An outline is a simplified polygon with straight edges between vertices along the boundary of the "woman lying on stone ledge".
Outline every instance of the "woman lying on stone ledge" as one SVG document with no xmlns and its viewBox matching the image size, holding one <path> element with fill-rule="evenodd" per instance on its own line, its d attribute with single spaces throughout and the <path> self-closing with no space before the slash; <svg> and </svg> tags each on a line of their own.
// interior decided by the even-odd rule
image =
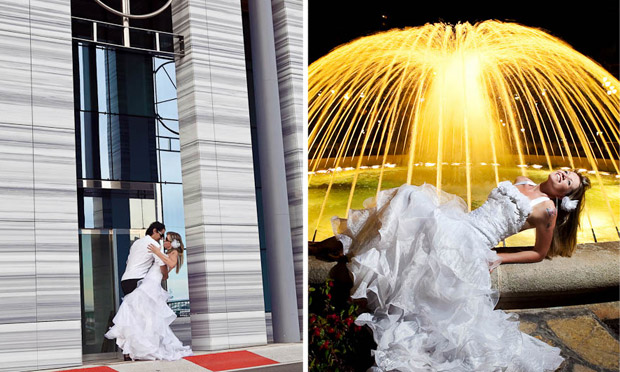
<svg viewBox="0 0 620 372">
<path fill-rule="evenodd" d="M 340 262 L 330 274 L 337 280 L 351 287 L 351 298 L 365 300 L 368 311 L 357 318 L 356 324 L 370 326 L 377 346 L 374 371 L 420 371 L 425 370 L 460 371 L 554 371 L 563 361 L 558 349 L 519 331 L 516 315 L 494 310 L 499 294 L 491 288 L 490 272 L 501 263 L 522 263 L 537 262 L 556 255 L 569 256 L 574 252 L 580 215 L 585 201 L 584 196 L 591 183 L 588 178 L 574 171 L 557 171 L 550 173 L 547 180 L 538 185 L 525 177 L 518 177 L 514 184 L 504 181 L 491 191 L 487 200 L 481 207 L 468 213 L 465 203 L 458 197 L 439 191 L 431 185 L 414 186 L 404 185 L 399 188 L 382 191 L 361 210 L 351 210 L 347 220 L 332 218 L 335 236 L 318 243 L 309 243 L 309 254 L 324 260 Z M 492 249 L 504 238 L 530 228 L 536 228 L 536 241 L 532 250 L 513 253 L 497 253 Z"/>
</svg>

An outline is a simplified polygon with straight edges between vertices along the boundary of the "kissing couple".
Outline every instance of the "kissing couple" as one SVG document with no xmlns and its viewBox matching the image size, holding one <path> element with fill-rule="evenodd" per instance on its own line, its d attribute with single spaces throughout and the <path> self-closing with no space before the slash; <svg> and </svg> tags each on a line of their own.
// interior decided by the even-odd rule
<svg viewBox="0 0 620 372">
<path fill-rule="evenodd" d="M 109 339 L 116 339 L 116 344 L 122 349 L 125 360 L 175 360 L 194 354 L 189 346 L 184 346 L 171 330 L 170 325 L 176 318 L 176 314 L 168 305 L 169 293 L 162 288 L 162 279 L 167 279 L 170 271 L 175 268 L 177 274 L 182 265 L 184 246 L 180 235 L 174 231 L 166 234 L 164 224 L 154 221 L 148 228 L 144 237 L 135 241 L 131 246 L 125 271 L 121 280 L 121 285 L 124 295 L 123 301 L 113 321 L 114 325 L 104 336 Z M 165 253 L 161 252 L 159 241 L 165 238 L 163 245 Z"/>
</svg>

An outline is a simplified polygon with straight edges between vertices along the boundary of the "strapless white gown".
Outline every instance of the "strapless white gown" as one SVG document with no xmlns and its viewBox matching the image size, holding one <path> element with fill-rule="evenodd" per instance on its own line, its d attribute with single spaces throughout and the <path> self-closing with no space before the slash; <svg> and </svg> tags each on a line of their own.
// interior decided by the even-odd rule
<svg viewBox="0 0 620 372">
<path fill-rule="evenodd" d="M 350 259 L 348 266 L 354 277 L 352 298 L 367 298 L 370 313 L 364 313 L 357 318 L 356 325 L 369 325 L 378 348 L 374 351 L 375 371 L 555 371 L 563 361 L 560 350 L 521 332 L 518 327 L 518 316 L 494 309 L 498 299 L 498 292 L 492 289 L 489 269 L 499 265 L 499 256 L 491 249 L 504 238 L 520 231 L 531 211 L 530 200 L 507 180 L 493 190 L 484 205 L 469 213 L 462 198 L 442 192 L 438 195 L 435 187 L 427 184 L 420 186 L 403 185 L 399 188 L 382 191 L 365 209 L 350 211 L 348 220 L 332 218 L 335 235 L 343 244 L 345 253 Z"/>
<path fill-rule="evenodd" d="M 193 355 L 191 348 L 183 345 L 171 330 L 170 325 L 176 318 L 176 314 L 168 305 L 169 294 L 161 286 L 162 274 L 158 265 L 153 265 L 143 280 L 139 281 L 136 289 L 125 297 L 113 321 L 114 325 L 104 336 L 109 339 L 116 339 L 116 343 L 122 350 L 124 354 L 129 354 L 132 359 L 147 360 L 177 360 L 185 356 Z"/>
</svg>

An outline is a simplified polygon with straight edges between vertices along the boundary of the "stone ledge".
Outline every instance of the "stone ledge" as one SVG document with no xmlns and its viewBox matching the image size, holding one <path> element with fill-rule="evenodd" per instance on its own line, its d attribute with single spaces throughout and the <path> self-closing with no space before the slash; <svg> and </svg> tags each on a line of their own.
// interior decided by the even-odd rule
<svg viewBox="0 0 620 372">
<path fill-rule="evenodd" d="M 523 264 L 510 264 L 502 265 L 492 273 L 493 287 L 500 290 L 500 300 L 497 307 L 504 309 L 562 306 L 619 300 L 620 291 L 620 242 L 604 242 L 602 243 L 580 244 L 572 257 L 556 257 L 550 260 L 546 259 L 539 263 Z M 320 261 L 313 257 L 309 257 L 308 264 L 308 283 L 321 283 L 329 277 L 329 272 L 336 263 Z M 502 252 L 523 250 L 528 248 L 500 248 Z"/>
<path fill-rule="evenodd" d="M 529 264 L 511 264 L 501 265 L 494 274 L 494 282 L 500 293 L 500 301 L 497 307 L 505 309 L 514 308 L 537 307 L 562 306 L 605 301 L 613 301 L 618 299 L 620 284 L 620 242 L 605 242 L 601 243 L 580 244 L 572 257 L 555 257 L 550 260 L 546 259 L 541 262 Z"/>
</svg>

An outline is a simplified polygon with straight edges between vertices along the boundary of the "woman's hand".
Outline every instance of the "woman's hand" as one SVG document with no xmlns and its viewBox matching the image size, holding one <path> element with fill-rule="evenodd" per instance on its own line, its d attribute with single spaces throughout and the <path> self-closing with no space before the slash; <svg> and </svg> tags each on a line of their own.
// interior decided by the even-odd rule
<svg viewBox="0 0 620 372">
<path fill-rule="evenodd" d="M 158 256 L 167 266 L 169 271 L 176 267 L 177 261 L 177 257 L 178 253 L 175 251 L 170 252 L 170 257 L 162 253 L 158 247 L 152 244 L 149 244 L 148 248 L 150 252 L 151 252 Z"/>
<path fill-rule="evenodd" d="M 158 247 L 153 244 L 149 244 L 148 247 L 148 248 L 150 252 L 155 254 L 161 257 L 162 254 L 159 247 Z"/>
</svg>

